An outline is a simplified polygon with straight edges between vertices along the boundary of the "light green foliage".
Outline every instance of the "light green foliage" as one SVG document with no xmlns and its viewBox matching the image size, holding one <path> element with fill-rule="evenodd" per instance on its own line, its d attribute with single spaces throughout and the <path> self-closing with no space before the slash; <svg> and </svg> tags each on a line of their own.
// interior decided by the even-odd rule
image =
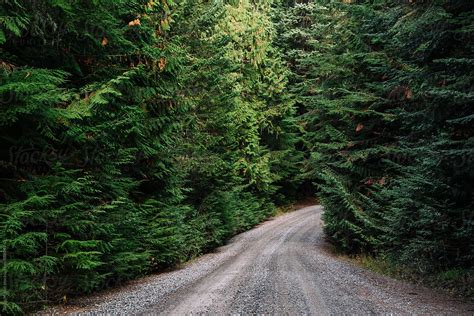
<svg viewBox="0 0 474 316">
<path fill-rule="evenodd" d="M 287 73 L 277 50 L 272 47 L 274 32 L 268 5 L 254 5 L 249 2 L 225 3 L 124 0 L 83 2 L 59 1 L 7 1 L 2 5 L 0 23 L 0 78 L 1 114 L 0 191 L 1 245 L 7 256 L 0 272 L 8 277 L 1 312 L 15 313 L 66 300 L 72 296 L 99 290 L 151 272 L 174 266 L 226 241 L 230 236 L 253 226 L 274 213 L 274 196 L 282 203 L 286 200 L 284 182 L 299 183 L 294 179 L 297 166 L 290 172 L 282 167 L 281 157 L 290 157 L 294 151 L 293 103 L 284 95 Z"/>
</svg>

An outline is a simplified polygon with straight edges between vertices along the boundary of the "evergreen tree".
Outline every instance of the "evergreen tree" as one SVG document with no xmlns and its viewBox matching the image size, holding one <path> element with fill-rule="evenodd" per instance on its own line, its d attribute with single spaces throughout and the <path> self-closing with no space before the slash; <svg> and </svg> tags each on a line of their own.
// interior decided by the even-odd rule
<svg viewBox="0 0 474 316">
<path fill-rule="evenodd" d="M 284 49 L 292 72 L 290 88 L 296 97 L 304 131 L 306 162 L 306 177 L 316 183 L 325 212 L 324 216 L 326 233 L 338 247 L 351 253 L 368 253 L 386 255 L 391 261 L 411 267 L 418 272 L 431 274 L 452 270 L 469 271 L 472 266 L 473 245 L 470 236 L 472 232 L 472 131 L 470 127 L 472 114 L 472 73 L 469 69 L 473 53 L 469 30 L 472 26 L 472 4 L 467 1 L 374 2 L 364 1 L 306 1 L 302 3 L 285 3 L 278 28 L 281 40 L 277 44 Z"/>
<path fill-rule="evenodd" d="M 222 243 L 234 234 L 249 228 L 274 213 L 273 200 L 278 196 L 279 203 L 285 203 L 286 183 L 295 183 L 296 168 L 285 170 L 284 158 L 293 157 L 294 140 L 293 104 L 285 95 L 286 71 L 278 52 L 272 46 L 274 33 L 269 6 L 244 1 L 232 4 L 217 2 L 191 1 L 175 4 L 171 1 L 120 1 L 87 2 L 51 1 L 8 1 L 2 4 L 0 25 L 1 61 L 1 174 L 0 191 L 2 248 L 7 257 L 3 262 L 1 273 L 9 276 L 2 304 L 2 312 L 16 313 L 107 287 L 150 272 L 178 264 Z"/>
</svg>

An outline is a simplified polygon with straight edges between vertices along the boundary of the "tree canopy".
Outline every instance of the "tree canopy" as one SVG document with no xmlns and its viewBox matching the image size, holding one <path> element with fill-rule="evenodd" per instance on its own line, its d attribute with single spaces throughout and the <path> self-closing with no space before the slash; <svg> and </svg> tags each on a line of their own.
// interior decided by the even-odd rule
<svg viewBox="0 0 474 316">
<path fill-rule="evenodd" d="M 318 196 L 324 208 L 325 231 L 331 242 L 346 253 L 380 256 L 423 275 L 459 273 L 471 283 L 474 254 L 473 187 L 474 183 L 473 40 L 473 5 L 471 0 L 394 1 L 336 0 L 288 1 L 114 0 L 75 1 L 63 0 L 4 0 L 0 8 L 0 229 L 4 286 L 0 289 L 2 313 L 17 314 L 105 288 L 176 265 L 224 243 L 227 239 L 275 214 L 277 208 L 309 194 Z"/>
</svg>

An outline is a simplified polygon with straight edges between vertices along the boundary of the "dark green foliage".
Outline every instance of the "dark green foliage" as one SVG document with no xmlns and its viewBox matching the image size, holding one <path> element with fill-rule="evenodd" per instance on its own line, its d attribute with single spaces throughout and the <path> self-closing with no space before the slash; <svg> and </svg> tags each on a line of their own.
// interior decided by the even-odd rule
<svg viewBox="0 0 474 316">
<path fill-rule="evenodd" d="M 286 4 L 278 28 L 280 35 L 279 45 L 285 50 L 292 73 L 290 89 L 296 96 L 301 115 L 307 156 L 305 177 L 316 182 L 325 212 L 326 232 L 339 248 L 352 253 L 383 254 L 395 262 L 404 264 L 422 273 L 436 273 L 453 269 L 472 269 L 474 250 L 473 242 L 473 141 L 472 64 L 473 60 L 472 31 L 473 4 L 469 1 L 412 1 L 404 3 L 397 1 L 305 1 L 305 3 Z"/>
<path fill-rule="evenodd" d="M 395 73 L 394 80 L 409 82 L 414 93 L 413 100 L 401 108 L 400 117 L 401 133 L 398 155 L 405 158 L 405 163 L 397 162 L 400 175 L 380 192 L 382 197 L 390 196 L 389 212 L 386 216 L 390 229 L 383 244 L 401 261 L 423 272 L 433 272 L 455 268 L 471 268 L 474 260 L 474 245 L 470 236 L 474 235 L 473 217 L 474 149 L 472 141 L 474 136 L 472 125 L 473 107 L 472 90 L 474 73 L 471 66 L 473 59 L 472 32 L 473 4 L 467 1 L 448 2 L 442 1 L 438 3 L 418 5 L 414 16 L 409 18 L 404 25 L 394 24 L 389 30 L 394 36 L 387 46 L 395 56 L 401 56 L 403 62 L 419 72 L 407 71 Z M 400 16 L 403 12 L 392 11 L 386 14 Z M 403 8 L 405 12 L 411 8 Z M 407 56 L 408 51 L 414 52 Z"/>
<path fill-rule="evenodd" d="M 0 291 L 2 313 L 13 314 L 111 286 L 148 273 L 171 267 L 224 243 L 231 236 L 251 227 L 273 214 L 276 206 L 298 197 L 314 183 L 325 209 L 326 233 L 337 246 L 351 253 L 379 254 L 427 274 L 472 269 L 474 223 L 472 218 L 473 200 L 473 49 L 472 45 L 473 5 L 469 0 L 449 1 L 248 1 L 130 1 L 6 0 L 0 8 L 0 231 L 3 262 L 1 270 L 7 281 Z"/>
<path fill-rule="evenodd" d="M 370 249 L 378 242 L 373 239 L 379 229 L 376 222 L 377 214 L 370 214 L 363 196 L 367 191 L 363 184 L 369 179 L 377 177 L 382 179 L 384 166 L 377 157 L 386 151 L 383 146 L 394 139 L 386 129 L 391 123 L 392 117 L 378 94 L 378 89 L 370 84 L 373 79 L 384 75 L 380 69 L 387 64 L 387 60 L 383 54 L 371 50 L 363 42 L 361 37 L 345 9 L 346 5 L 337 2 L 322 4 L 315 3 L 299 4 L 290 9 L 290 15 L 283 19 L 282 28 L 282 45 L 286 46 L 291 67 L 293 71 L 292 82 L 292 91 L 296 95 L 302 114 L 301 118 L 305 131 L 304 143 L 309 152 L 305 177 L 317 180 L 321 200 L 326 209 L 325 215 L 326 231 L 331 238 L 338 241 L 340 246 L 346 250 L 355 252 L 364 249 Z"/>
</svg>

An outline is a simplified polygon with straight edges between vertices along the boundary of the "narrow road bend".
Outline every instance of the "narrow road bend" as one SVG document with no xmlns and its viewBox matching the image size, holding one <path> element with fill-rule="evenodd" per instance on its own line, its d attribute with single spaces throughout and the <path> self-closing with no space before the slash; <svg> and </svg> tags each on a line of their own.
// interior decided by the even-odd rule
<svg viewBox="0 0 474 316">
<path fill-rule="evenodd" d="M 303 314 L 318 315 L 347 314 L 427 314 L 474 315 L 474 304 L 455 299 L 438 292 L 376 274 L 334 256 L 324 240 L 321 218 L 321 206 L 310 206 L 275 218 L 233 238 L 228 245 L 222 247 L 187 264 L 181 269 L 147 277 L 122 288 L 95 296 L 77 299 L 72 306 L 55 308 L 46 312 L 74 314 L 161 314 L 166 315 L 203 314 L 274 314 L 297 315 Z"/>
</svg>

